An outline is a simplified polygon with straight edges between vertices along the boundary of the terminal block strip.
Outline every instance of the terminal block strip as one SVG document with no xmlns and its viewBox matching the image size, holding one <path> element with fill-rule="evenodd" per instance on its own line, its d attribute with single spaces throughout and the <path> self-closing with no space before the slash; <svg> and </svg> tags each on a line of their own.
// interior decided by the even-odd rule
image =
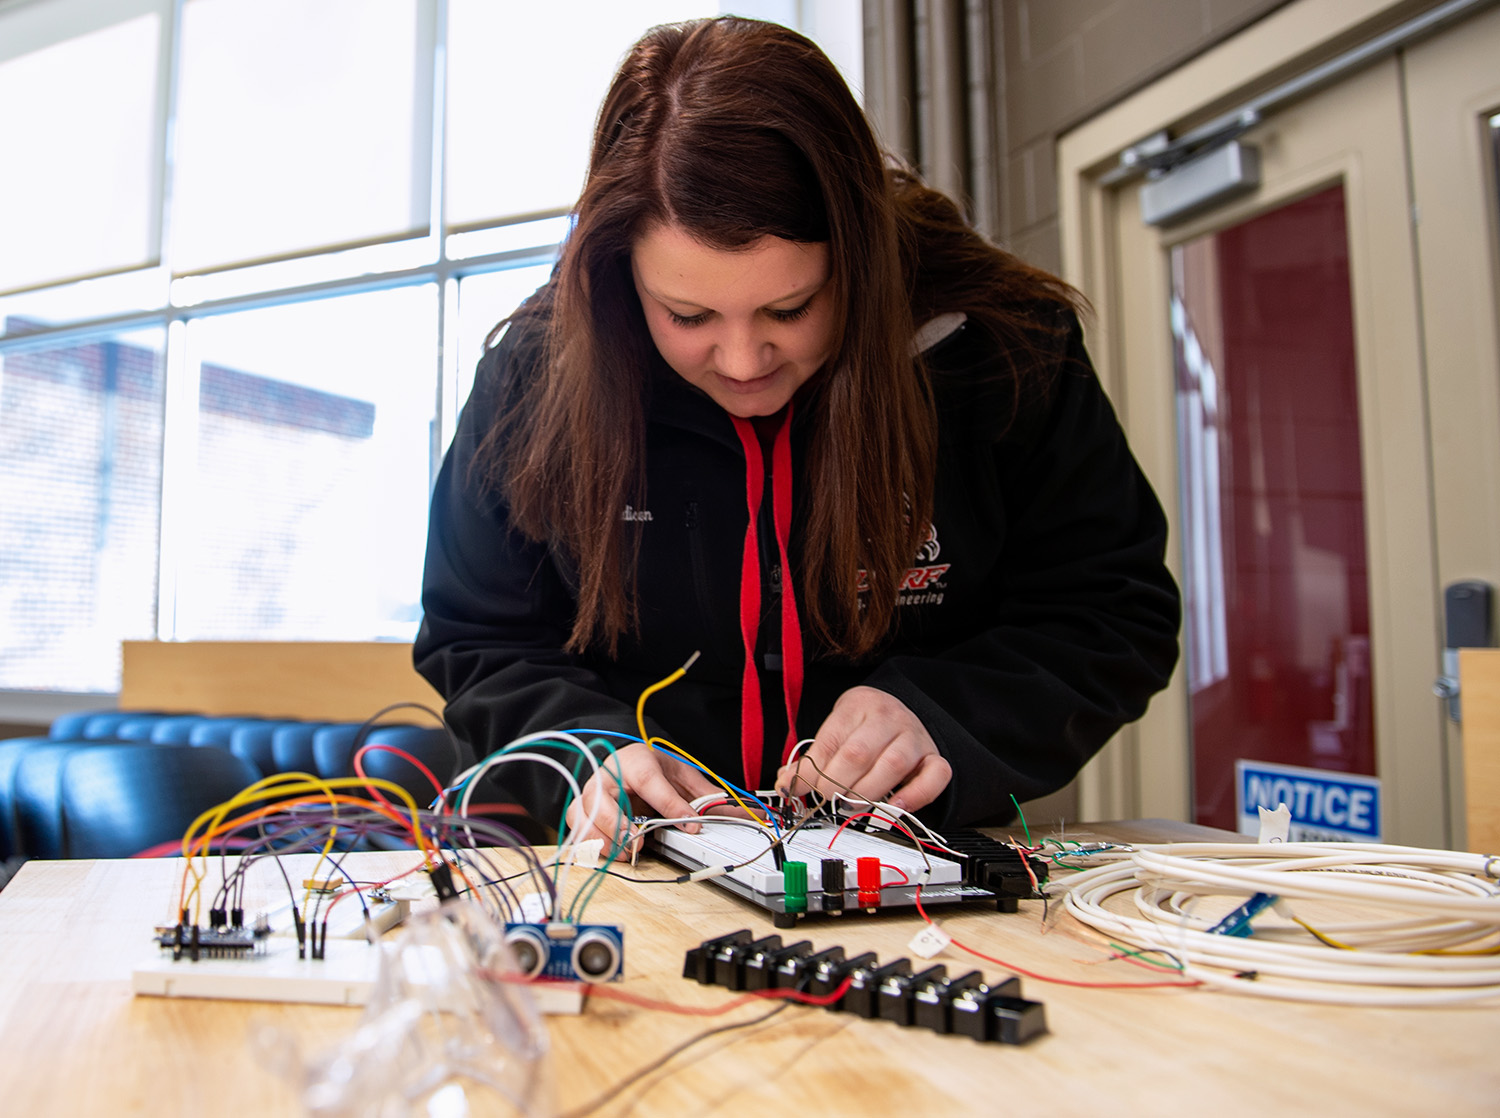
<svg viewBox="0 0 1500 1118">
<path fill-rule="evenodd" d="M 946 1034 L 961 1035 L 983 1042 L 1022 1044 L 1046 1032 L 1044 1004 L 1022 998 L 1020 979 L 1014 975 L 995 985 L 987 985 L 977 970 L 951 978 L 943 964 L 916 971 L 906 957 L 882 965 L 872 952 L 849 956 L 838 946 L 816 951 L 808 940 L 785 946 L 779 934 L 757 939 L 746 929 L 708 940 L 686 952 L 683 974 L 703 984 L 748 991 L 794 989 L 825 997 L 849 979 L 848 990 L 827 1009 Z"/>
</svg>

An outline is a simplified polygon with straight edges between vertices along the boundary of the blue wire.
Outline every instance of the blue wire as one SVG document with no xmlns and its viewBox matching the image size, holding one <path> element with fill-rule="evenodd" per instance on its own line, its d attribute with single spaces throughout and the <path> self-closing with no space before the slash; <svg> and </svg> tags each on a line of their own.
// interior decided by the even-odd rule
<svg viewBox="0 0 1500 1118">
<path fill-rule="evenodd" d="M 780 837 L 780 830 L 774 813 L 765 802 L 748 790 L 732 784 L 698 764 L 673 751 L 658 745 L 653 747 L 675 760 L 693 767 L 711 779 L 722 783 L 727 787 L 758 804 L 765 813 L 773 828 L 775 834 Z M 608 735 L 623 738 L 632 742 L 641 742 L 641 738 L 637 735 L 611 731 L 581 728 L 569 732 L 584 735 Z"/>
<path fill-rule="evenodd" d="M 771 824 L 774 832 L 779 839 L 781 833 L 774 813 L 764 801 L 749 791 L 722 779 L 707 769 L 664 747 L 658 745 L 653 748 L 682 763 L 690 765 L 711 779 L 722 782 L 728 788 L 753 801 L 762 808 Z M 638 735 L 616 731 L 590 728 L 585 727 L 559 731 L 580 736 L 608 736 L 620 738 L 633 743 L 643 742 Z M 543 741 L 526 743 L 531 746 L 545 744 Z M 454 791 L 462 789 L 460 784 Z"/>
</svg>

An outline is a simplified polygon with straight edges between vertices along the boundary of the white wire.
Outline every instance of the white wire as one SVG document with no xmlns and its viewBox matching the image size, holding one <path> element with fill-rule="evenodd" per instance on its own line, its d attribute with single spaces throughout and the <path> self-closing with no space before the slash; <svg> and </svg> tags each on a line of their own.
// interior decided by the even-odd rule
<svg viewBox="0 0 1500 1118">
<path fill-rule="evenodd" d="M 721 825 L 748 826 L 763 832 L 767 837 L 769 843 L 774 844 L 777 838 L 773 829 L 753 818 L 733 815 L 715 815 L 701 816 L 694 815 L 678 817 L 652 818 L 644 821 L 637 828 L 637 835 L 643 835 L 650 831 L 669 826 L 693 823 L 705 825 Z"/>
<path fill-rule="evenodd" d="M 804 749 L 811 746 L 815 740 L 814 738 L 804 738 L 797 742 L 788 753 L 784 764 L 789 765 L 795 763 L 798 753 Z"/>
<path fill-rule="evenodd" d="M 467 815 L 472 797 L 482 775 L 489 770 L 502 764 L 523 760 L 540 762 L 558 771 L 563 777 L 575 801 L 582 804 L 584 800 L 583 793 L 574 775 L 557 759 L 540 753 L 516 751 L 520 746 L 543 743 L 571 745 L 587 759 L 596 776 L 600 771 L 599 760 L 580 738 L 570 733 L 559 731 L 543 731 L 518 738 L 455 778 L 455 784 L 468 780 L 457 811 L 461 817 Z M 559 899 L 564 895 L 573 864 L 573 860 L 563 861 L 565 851 L 570 851 L 575 844 L 577 835 L 595 827 L 603 798 L 602 789 L 596 784 L 592 807 L 587 817 L 588 828 L 580 826 L 572 828 L 557 849 L 553 862 L 553 891 Z"/>
<path fill-rule="evenodd" d="M 920 831 L 925 837 L 924 841 L 957 858 L 966 860 L 968 855 L 952 848 L 945 843 L 944 839 L 930 828 L 912 812 L 883 801 L 871 801 L 835 793 L 832 798 L 833 807 L 837 814 L 840 803 L 854 810 L 849 813 L 855 815 L 867 812 L 889 824 L 909 822 L 912 832 Z"/>
<path fill-rule="evenodd" d="M 1484 954 L 1419 954 L 1414 951 L 1459 947 L 1500 934 L 1500 897 L 1493 874 L 1497 861 L 1489 856 L 1375 844 L 1287 843 L 1283 844 L 1178 844 L 1140 847 L 1121 858 L 1081 872 L 1065 884 L 1065 905 L 1077 919 L 1117 940 L 1177 957 L 1184 976 L 1216 988 L 1254 996 L 1361 1005 L 1441 1005 L 1500 997 L 1500 957 Z M 1279 908 L 1293 899 L 1354 904 L 1391 914 L 1389 920 L 1365 919 L 1321 928 L 1359 950 L 1333 948 L 1292 928 L 1257 927 L 1249 938 L 1208 931 L 1218 922 L 1195 912 L 1203 897 L 1247 898 L 1259 893 L 1280 897 Z M 1108 900 L 1127 892 L 1137 916 L 1106 907 Z"/>
</svg>

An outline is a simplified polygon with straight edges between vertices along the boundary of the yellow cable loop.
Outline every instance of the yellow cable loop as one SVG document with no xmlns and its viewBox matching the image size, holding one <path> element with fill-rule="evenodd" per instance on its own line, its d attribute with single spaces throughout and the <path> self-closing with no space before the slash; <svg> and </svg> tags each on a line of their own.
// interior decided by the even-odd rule
<svg viewBox="0 0 1500 1118">
<path fill-rule="evenodd" d="M 307 773 L 291 772 L 266 777 L 247 787 L 230 799 L 205 811 L 190 824 L 184 835 L 182 849 L 186 861 L 180 907 L 187 907 L 190 898 L 196 908 L 204 871 L 194 866 L 194 858 L 201 858 L 206 862 L 213 837 L 223 825 L 226 817 L 237 808 L 265 800 L 302 794 L 327 795 L 335 812 L 338 804 L 332 797 L 338 790 L 348 788 L 376 788 L 395 794 L 407 808 L 414 840 L 427 866 L 431 866 L 433 849 L 420 824 L 418 805 L 408 791 L 398 784 L 381 778 L 342 777 L 325 779 Z M 334 840 L 331 835 L 320 856 L 319 866 Z M 193 881 L 192 890 L 186 888 L 189 876 Z M 201 828 L 205 834 L 195 840 L 195 835 Z"/>
<path fill-rule="evenodd" d="M 320 780 L 315 775 L 301 772 L 287 772 L 265 777 L 244 789 L 228 800 L 205 811 L 191 823 L 184 834 L 182 850 L 185 861 L 185 870 L 179 902 L 181 908 L 186 908 L 190 901 L 196 907 L 204 873 L 194 865 L 196 850 L 200 843 L 193 838 L 201 826 L 205 829 L 205 835 L 201 842 L 206 860 L 210 837 L 222 824 L 226 816 L 236 808 L 281 794 L 283 785 L 295 784 L 302 785 Z M 186 886 L 190 876 L 193 883 L 191 890 Z"/>
<path fill-rule="evenodd" d="M 659 737 L 647 736 L 644 719 L 644 710 L 647 699 L 653 694 L 667 687 L 681 679 L 701 655 L 696 650 L 684 665 L 660 681 L 647 687 L 641 692 L 636 709 L 639 736 L 647 745 L 661 746 L 682 757 L 694 765 L 725 789 L 727 793 L 750 818 L 756 818 L 757 814 L 736 792 L 733 787 L 710 768 L 673 743 Z"/>
<path fill-rule="evenodd" d="M 653 737 L 648 740 L 648 744 L 661 746 L 680 756 L 695 765 L 711 779 L 723 787 L 730 798 L 741 807 L 750 818 L 756 819 L 765 814 L 745 802 L 731 785 L 710 768 L 700 762 L 675 744 L 661 737 Z"/>
</svg>

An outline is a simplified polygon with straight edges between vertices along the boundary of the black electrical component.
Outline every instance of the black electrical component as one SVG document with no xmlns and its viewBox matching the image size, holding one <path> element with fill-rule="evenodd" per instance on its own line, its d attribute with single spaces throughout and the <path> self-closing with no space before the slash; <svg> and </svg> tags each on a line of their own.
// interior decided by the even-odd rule
<svg viewBox="0 0 1500 1118">
<path fill-rule="evenodd" d="M 174 962 L 186 958 L 193 962 L 208 959 L 242 958 L 261 952 L 264 947 L 264 933 L 247 928 L 230 928 L 223 926 L 204 928 L 196 924 L 179 923 L 173 926 L 163 926 L 156 929 L 156 941 L 163 950 L 171 952 Z"/>
<path fill-rule="evenodd" d="M 985 984 L 979 971 L 949 978 L 945 965 L 935 965 L 913 974 L 911 961 L 904 958 L 882 965 L 870 951 L 847 959 L 843 948 L 835 946 L 813 954 L 808 940 L 784 947 L 778 935 L 755 940 L 747 929 L 705 941 L 686 953 L 683 975 L 704 984 L 756 990 L 795 989 L 825 997 L 849 980 L 847 990 L 829 1009 L 946 1034 L 963 1035 L 982 1042 L 1022 1044 L 1047 1031 L 1044 1004 L 1022 998 L 1020 978 L 1011 976 L 992 987 Z"/>
<path fill-rule="evenodd" d="M 877 956 L 872 952 L 867 952 L 854 957 L 828 961 L 820 964 L 812 971 L 808 992 L 819 997 L 826 997 L 843 984 L 845 978 L 853 976 L 860 970 L 877 965 Z"/>
<path fill-rule="evenodd" d="M 969 1035 L 972 1039 L 1019 1045 L 1046 1031 L 1045 1019 L 1042 1005 L 999 990 L 992 990 L 982 985 L 964 991 L 952 1000 L 950 1009 L 953 1034 Z"/>
<path fill-rule="evenodd" d="M 913 1025 L 942 1033 L 954 1032 L 952 1010 L 953 1000 L 963 992 L 984 986 L 982 973 L 972 971 L 957 977 L 939 976 L 928 978 L 925 972 L 922 977 L 926 980 L 914 985 L 912 995 Z M 1007 979 L 1006 985 L 1014 984 L 1019 990 L 1019 979 Z"/>
<path fill-rule="evenodd" d="M 915 1022 L 915 999 L 917 990 L 928 987 L 945 979 L 947 967 L 943 965 L 935 965 L 923 971 L 912 974 L 909 967 L 899 972 L 886 975 L 877 989 L 877 1014 L 881 1019 L 888 1020 L 902 1026 L 912 1026 Z"/>
<path fill-rule="evenodd" d="M 744 963 L 744 989 L 753 991 L 778 988 L 778 980 L 781 967 L 790 961 L 804 958 L 812 953 L 811 941 L 803 940 L 788 946 L 780 946 L 779 937 L 773 937 L 777 943 L 747 956 Z"/>
<path fill-rule="evenodd" d="M 841 858 L 825 858 L 820 861 L 821 877 L 821 911 L 826 914 L 837 914 L 843 911 L 845 906 L 845 861 Z"/>
<path fill-rule="evenodd" d="M 722 945 L 712 956 L 712 983 L 733 990 L 742 990 L 746 989 L 745 967 L 747 958 L 781 947 L 781 936 L 771 935 L 758 940 Z"/>
<path fill-rule="evenodd" d="M 734 945 L 748 943 L 751 939 L 750 930 L 741 930 L 730 934 L 706 941 L 698 947 L 688 951 L 685 960 L 683 978 L 693 978 L 701 984 L 714 984 L 714 955 L 722 949 Z"/>
<path fill-rule="evenodd" d="M 1037 883 L 1047 880 L 1047 869 L 1044 863 L 978 831 L 966 830 L 945 834 L 944 839 L 947 846 L 965 855 L 963 883 L 988 890 L 997 895 L 999 908 L 1003 911 L 1013 912 L 1018 910 L 1017 900 L 1035 897 Z"/>
<path fill-rule="evenodd" d="M 429 878 L 435 893 L 441 903 L 455 898 L 459 895 L 457 890 L 453 884 L 451 867 L 445 862 L 441 862 L 429 872 Z"/>
<path fill-rule="evenodd" d="M 811 987 L 813 978 L 821 969 L 842 963 L 845 956 L 843 948 L 835 946 L 816 953 L 784 961 L 778 967 L 775 976 L 776 980 L 774 988 L 807 990 Z"/>
<path fill-rule="evenodd" d="M 904 957 L 882 966 L 873 964 L 868 968 L 857 968 L 850 976 L 851 980 L 848 990 L 832 1008 L 872 1020 L 879 1015 L 879 994 L 882 984 L 890 977 L 911 975 L 911 962 Z"/>
</svg>

